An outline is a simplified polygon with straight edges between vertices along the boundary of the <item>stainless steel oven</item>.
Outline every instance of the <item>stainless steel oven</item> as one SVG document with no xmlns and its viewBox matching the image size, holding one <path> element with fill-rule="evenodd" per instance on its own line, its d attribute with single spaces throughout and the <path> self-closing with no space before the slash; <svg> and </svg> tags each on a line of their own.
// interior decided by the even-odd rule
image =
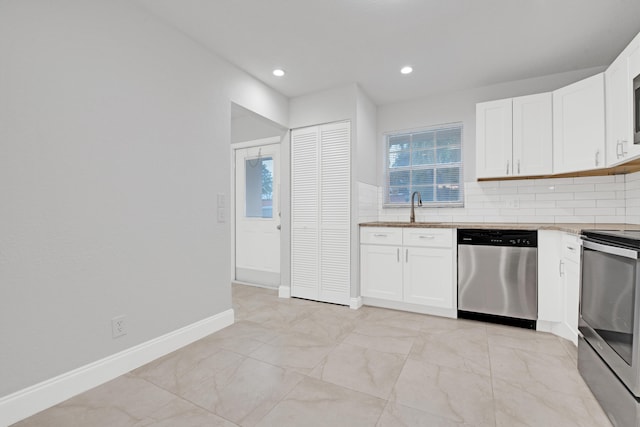
<svg viewBox="0 0 640 427">
<path fill-rule="evenodd" d="M 578 346 L 589 346 L 579 349 L 579 370 L 609 416 L 614 425 L 640 425 L 640 329 L 640 231 L 584 231 L 583 235 L 579 330 L 582 336 Z M 625 386 L 616 386 L 628 394 L 609 399 L 617 381 Z M 632 402 L 620 408 L 621 402 Z M 594 368 L 599 363 L 601 367 Z"/>
</svg>

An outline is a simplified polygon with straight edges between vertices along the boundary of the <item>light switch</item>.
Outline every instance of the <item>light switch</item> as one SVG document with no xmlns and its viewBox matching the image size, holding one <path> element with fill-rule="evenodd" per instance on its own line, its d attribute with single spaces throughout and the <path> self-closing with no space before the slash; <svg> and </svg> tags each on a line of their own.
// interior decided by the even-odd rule
<svg viewBox="0 0 640 427">
<path fill-rule="evenodd" d="M 218 207 L 217 212 L 217 222 L 222 223 L 226 221 L 225 208 L 223 207 Z"/>
<path fill-rule="evenodd" d="M 220 208 L 225 208 L 226 201 L 226 197 L 224 193 L 218 193 L 217 196 L 217 207 Z"/>
</svg>

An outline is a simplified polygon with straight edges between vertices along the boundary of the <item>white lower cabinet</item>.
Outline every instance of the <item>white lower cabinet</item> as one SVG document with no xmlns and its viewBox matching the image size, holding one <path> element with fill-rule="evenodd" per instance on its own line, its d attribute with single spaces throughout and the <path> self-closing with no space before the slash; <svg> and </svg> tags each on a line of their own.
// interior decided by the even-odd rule
<svg viewBox="0 0 640 427">
<path fill-rule="evenodd" d="M 361 245 L 361 272 L 362 294 L 365 296 L 396 301 L 402 301 L 403 297 L 403 291 L 402 284 L 398 282 L 398 277 L 402 277 L 402 272 L 403 264 L 400 259 L 401 247 L 376 245 Z"/>
<path fill-rule="evenodd" d="M 361 231 L 361 292 L 364 304 L 452 317 L 456 317 L 456 287 L 454 230 L 434 228 L 385 228 L 363 227 Z"/>
<path fill-rule="evenodd" d="M 580 255 L 580 240 L 578 236 L 558 231 L 540 230 L 538 234 L 538 315 L 537 329 L 553 333 L 567 339 L 577 344 L 579 307 Z"/>
</svg>

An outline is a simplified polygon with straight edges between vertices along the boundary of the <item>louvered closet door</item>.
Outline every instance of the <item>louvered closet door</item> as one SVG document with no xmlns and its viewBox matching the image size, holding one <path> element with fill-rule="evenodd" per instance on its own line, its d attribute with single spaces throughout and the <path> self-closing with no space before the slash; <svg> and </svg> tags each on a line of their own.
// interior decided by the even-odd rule
<svg viewBox="0 0 640 427">
<path fill-rule="evenodd" d="M 291 185 L 292 223 L 291 296 L 349 305 L 350 291 L 350 189 L 351 184 L 350 167 L 350 122 L 341 122 L 332 124 L 293 130 L 291 134 L 291 157 L 292 179 Z"/>
<path fill-rule="evenodd" d="M 325 125 L 320 127 L 320 241 L 320 271 L 319 300 L 341 304 L 349 304 L 350 292 L 350 209 L 351 185 L 350 162 L 350 122 L 345 122 Z"/>
<path fill-rule="evenodd" d="M 319 170 L 319 159 L 320 135 L 318 126 L 293 130 L 291 134 L 291 206 L 292 212 L 291 249 L 291 296 L 317 300 L 319 297 Z"/>
</svg>

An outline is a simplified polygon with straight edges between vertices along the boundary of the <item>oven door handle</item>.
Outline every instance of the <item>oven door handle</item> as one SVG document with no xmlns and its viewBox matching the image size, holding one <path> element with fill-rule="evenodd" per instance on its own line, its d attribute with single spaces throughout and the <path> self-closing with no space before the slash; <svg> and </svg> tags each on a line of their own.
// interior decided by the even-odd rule
<svg viewBox="0 0 640 427">
<path fill-rule="evenodd" d="M 583 241 L 583 247 L 589 249 L 623 257 L 637 260 L 639 257 L 638 251 L 634 250 L 628 249 L 597 243 L 587 240 Z"/>
</svg>

